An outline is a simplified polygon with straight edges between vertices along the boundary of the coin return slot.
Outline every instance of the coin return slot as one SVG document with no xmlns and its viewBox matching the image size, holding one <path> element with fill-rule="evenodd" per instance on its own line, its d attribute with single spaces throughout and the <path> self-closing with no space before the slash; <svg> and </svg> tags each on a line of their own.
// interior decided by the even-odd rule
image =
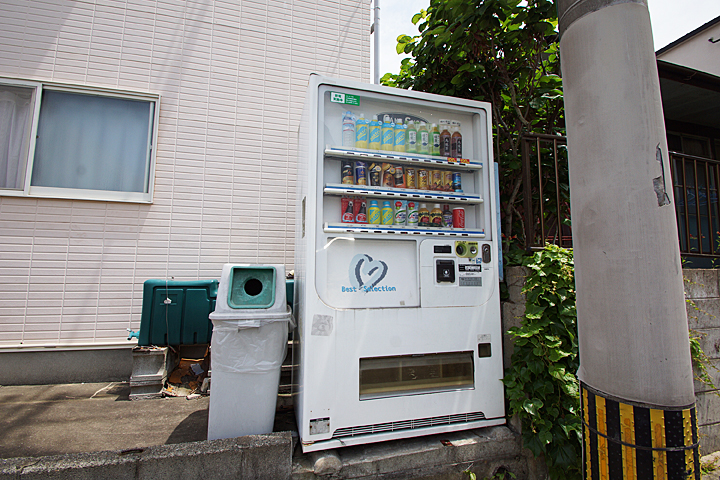
<svg viewBox="0 0 720 480">
<path fill-rule="evenodd" d="M 436 260 L 436 283 L 455 283 L 456 276 L 455 273 L 455 264 L 454 260 Z"/>
</svg>

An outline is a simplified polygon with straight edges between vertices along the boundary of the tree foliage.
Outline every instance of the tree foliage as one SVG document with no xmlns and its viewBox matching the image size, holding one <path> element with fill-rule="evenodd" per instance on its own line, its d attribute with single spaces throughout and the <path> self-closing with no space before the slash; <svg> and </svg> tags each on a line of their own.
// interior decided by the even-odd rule
<svg viewBox="0 0 720 480">
<path fill-rule="evenodd" d="M 431 0 L 428 9 L 412 17 L 420 33 L 414 37 L 403 35 L 398 37 L 397 52 L 412 55 L 403 60 L 399 74 L 386 74 L 381 78 L 384 85 L 489 102 L 492 106 L 497 160 L 500 164 L 501 178 L 500 183 L 503 230 L 507 239 L 518 233 L 522 221 L 520 140 L 522 135 L 530 132 L 553 134 L 563 129 L 562 83 L 559 74 L 559 65 L 556 10 L 552 0 Z"/>
</svg>

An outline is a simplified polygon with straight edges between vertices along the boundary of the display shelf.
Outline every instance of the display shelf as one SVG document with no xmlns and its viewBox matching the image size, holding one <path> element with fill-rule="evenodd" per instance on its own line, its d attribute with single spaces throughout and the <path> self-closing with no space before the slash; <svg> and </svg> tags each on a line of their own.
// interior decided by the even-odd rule
<svg viewBox="0 0 720 480">
<path fill-rule="evenodd" d="M 479 204 L 483 203 L 483 199 L 479 196 L 475 195 L 456 194 L 452 192 L 440 192 L 409 189 L 399 189 L 387 187 L 379 187 L 359 185 L 339 184 L 325 184 L 324 193 L 328 195 L 355 195 L 379 198 L 406 199 L 415 199 L 420 200 L 449 202 L 461 204 Z"/>
<path fill-rule="evenodd" d="M 435 236 L 466 237 L 470 237 L 485 238 L 485 232 L 481 229 L 459 229 L 424 227 L 412 227 L 393 225 L 360 224 L 346 223 L 325 223 L 324 228 L 324 233 L 362 233 L 383 235 L 408 236 L 416 235 Z"/>
<path fill-rule="evenodd" d="M 448 157 L 438 157 L 427 155 L 398 152 L 366 150 L 343 147 L 326 146 L 325 155 L 333 158 L 372 161 L 379 161 L 387 163 L 398 163 L 410 165 L 433 167 L 441 167 L 444 169 L 455 169 L 463 171 L 472 170 L 478 170 L 482 168 L 482 164 L 477 161 L 466 159 L 448 159 Z"/>
</svg>

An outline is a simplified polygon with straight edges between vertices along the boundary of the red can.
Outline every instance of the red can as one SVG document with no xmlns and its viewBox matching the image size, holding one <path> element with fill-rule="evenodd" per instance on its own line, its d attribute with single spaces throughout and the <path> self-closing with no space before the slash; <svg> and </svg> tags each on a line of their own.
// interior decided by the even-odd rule
<svg viewBox="0 0 720 480">
<path fill-rule="evenodd" d="M 343 196 L 341 200 L 341 221 L 344 223 L 354 223 L 356 215 L 355 206 L 354 204 L 356 203 L 352 197 L 347 197 Z"/>
<path fill-rule="evenodd" d="M 453 223 L 453 228 L 458 229 L 465 229 L 465 209 L 461 207 L 457 207 L 452 209 Z"/>
</svg>

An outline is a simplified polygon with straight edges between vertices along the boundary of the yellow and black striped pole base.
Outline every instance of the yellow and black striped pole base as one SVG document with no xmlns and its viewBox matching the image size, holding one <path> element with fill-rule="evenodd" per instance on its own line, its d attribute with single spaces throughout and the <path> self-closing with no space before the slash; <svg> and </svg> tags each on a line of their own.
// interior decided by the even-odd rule
<svg viewBox="0 0 720 480">
<path fill-rule="evenodd" d="M 696 414 L 694 405 L 683 408 L 660 408 L 619 399 L 597 391 L 581 382 L 581 402 L 583 426 L 583 452 L 584 480 L 673 480 L 700 479 L 699 453 Z"/>
</svg>

